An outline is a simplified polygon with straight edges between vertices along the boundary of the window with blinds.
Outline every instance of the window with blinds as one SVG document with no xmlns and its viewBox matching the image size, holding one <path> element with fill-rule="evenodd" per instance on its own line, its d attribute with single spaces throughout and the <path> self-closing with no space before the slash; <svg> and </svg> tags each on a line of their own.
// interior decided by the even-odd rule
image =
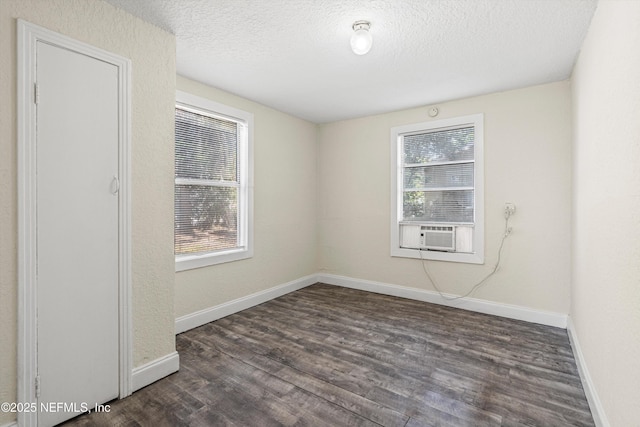
<svg viewBox="0 0 640 427">
<path fill-rule="evenodd" d="M 484 263 L 483 193 L 483 114 L 474 115 L 395 127 L 391 129 L 392 155 L 392 188 L 394 204 L 391 217 L 392 255 L 406 257 L 477 263 Z M 448 244 L 434 244 L 435 239 L 441 239 Z"/>
<path fill-rule="evenodd" d="M 175 112 L 175 196 L 174 247 L 177 261 L 198 261 L 193 265 L 178 270 L 213 264 L 224 261 L 201 261 L 205 258 L 245 251 L 248 243 L 247 234 L 247 205 L 247 158 L 247 122 L 225 115 L 220 112 L 178 103 Z"/>
<path fill-rule="evenodd" d="M 403 136 L 403 163 L 402 167 L 403 181 L 403 220 L 410 221 L 459 223 L 473 223 L 474 219 L 474 126 L 447 129 L 416 133 Z"/>
</svg>

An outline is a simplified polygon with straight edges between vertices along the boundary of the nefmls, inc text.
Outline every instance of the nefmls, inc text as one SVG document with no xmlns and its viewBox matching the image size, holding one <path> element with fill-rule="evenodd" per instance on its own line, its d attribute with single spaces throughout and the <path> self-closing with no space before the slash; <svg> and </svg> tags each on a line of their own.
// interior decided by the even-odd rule
<svg viewBox="0 0 640 427">
<path fill-rule="evenodd" d="M 81 413 L 94 412 L 110 412 L 111 408 L 109 404 L 97 404 L 91 405 L 85 402 L 40 402 L 39 404 L 35 402 L 3 402 L 0 406 L 0 412 L 25 413 L 32 413 L 36 412 L 45 413 L 57 413 L 61 412 L 81 414 Z"/>
</svg>

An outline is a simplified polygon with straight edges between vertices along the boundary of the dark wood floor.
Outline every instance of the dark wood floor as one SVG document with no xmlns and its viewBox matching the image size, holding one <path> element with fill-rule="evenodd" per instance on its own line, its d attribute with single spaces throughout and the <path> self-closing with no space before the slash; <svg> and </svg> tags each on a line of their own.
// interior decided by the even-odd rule
<svg viewBox="0 0 640 427">
<path fill-rule="evenodd" d="M 179 335 L 176 343 L 182 361 L 180 371 L 137 392 L 131 397 L 111 403 L 111 412 L 84 415 L 69 422 L 68 426 L 286 426 L 594 426 L 565 330 L 454 309 L 446 307 L 321 284 L 317 284 Z"/>
</svg>

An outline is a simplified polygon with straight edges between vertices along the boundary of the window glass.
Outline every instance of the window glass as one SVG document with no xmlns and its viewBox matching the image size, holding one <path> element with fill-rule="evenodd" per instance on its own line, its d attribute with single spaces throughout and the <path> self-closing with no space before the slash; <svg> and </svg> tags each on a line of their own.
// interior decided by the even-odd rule
<svg viewBox="0 0 640 427">
<path fill-rule="evenodd" d="M 252 115 L 190 94 L 178 92 L 175 114 L 175 191 L 174 236 L 177 271 L 247 258 L 252 255 L 252 206 L 249 185 L 252 174 L 250 158 Z"/>
</svg>

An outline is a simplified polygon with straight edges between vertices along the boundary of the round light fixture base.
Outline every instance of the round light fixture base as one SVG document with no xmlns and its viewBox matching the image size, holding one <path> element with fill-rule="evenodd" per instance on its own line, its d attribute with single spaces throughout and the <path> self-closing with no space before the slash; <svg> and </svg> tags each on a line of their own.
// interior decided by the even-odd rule
<svg viewBox="0 0 640 427">
<path fill-rule="evenodd" d="M 372 46 L 372 37 L 369 31 L 371 24 L 369 21 L 363 20 L 354 22 L 352 26 L 354 32 L 351 38 L 351 47 L 354 53 L 358 55 L 363 55 L 369 52 Z"/>
</svg>

